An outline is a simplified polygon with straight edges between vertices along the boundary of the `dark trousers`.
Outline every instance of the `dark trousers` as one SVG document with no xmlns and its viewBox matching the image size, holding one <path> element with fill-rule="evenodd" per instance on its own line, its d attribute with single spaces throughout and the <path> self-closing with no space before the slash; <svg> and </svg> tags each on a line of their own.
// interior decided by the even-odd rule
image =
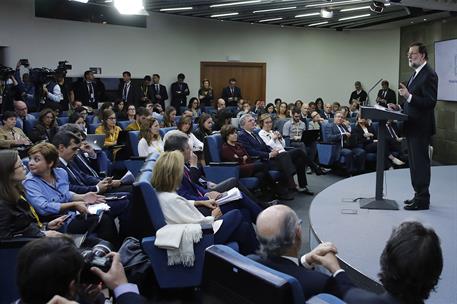
<svg viewBox="0 0 457 304">
<path fill-rule="evenodd" d="M 98 238 L 108 241 L 118 248 L 119 244 L 119 240 L 117 230 L 113 218 L 107 214 L 103 214 L 98 225 L 97 223 L 99 216 L 97 215 L 78 215 L 69 223 L 67 228 L 66 233 L 75 234 L 82 234 L 86 233 L 89 229 L 95 233 Z"/>
<path fill-rule="evenodd" d="M 257 250 L 259 245 L 253 227 L 250 223 L 243 220 L 243 216 L 239 210 L 232 210 L 220 216 L 223 222 L 220 228 L 214 236 L 214 240 L 215 244 L 225 244 L 229 242 L 237 242 L 239 246 L 240 252 L 241 254 L 245 255 L 253 253 Z"/>
<path fill-rule="evenodd" d="M 290 156 L 295 167 L 298 179 L 299 187 L 306 187 L 307 185 L 306 169 L 306 165 L 310 165 L 312 162 L 308 157 L 304 151 L 301 149 L 295 148 L 288 151 L 287 152 Z"/>
<path fill-rule="evenodd" d="M 364 170 L 365 166 L 366 153 L 364 149 L 360 148 L 343 148 L 340 153 L 344 158 L 344 162 L 349 172 L 359 172 Z"/>
<path fill-rule="evenodd" d="M 431 176 L 431 164 L 429 156 L 429 151 L 430 137 L 426 136 L 422 137 L 414 137 L 407 137 L 408 151 L 408 158 L 410 169 L 411 182 L 414 190 L 415 191 L 414 200 L 429 204 L 430 202 L 430 197 L 429 188 Z"/>
</svg>

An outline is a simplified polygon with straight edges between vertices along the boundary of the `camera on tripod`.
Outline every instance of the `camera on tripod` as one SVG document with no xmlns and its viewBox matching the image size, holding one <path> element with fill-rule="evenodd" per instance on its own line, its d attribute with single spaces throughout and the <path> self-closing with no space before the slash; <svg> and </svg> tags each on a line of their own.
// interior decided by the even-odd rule
<svg viewBox="0 0 457 304">
<path fill-rule="evenodd" d="M 57 65 L 56 71 L 61 71 L 66 73 L 67 71 L 72 69 L 72 64 L 71 66 L 67 60 L 63 61 L 59 61 L 58 63 L 58 67 Z"/>
</svg>

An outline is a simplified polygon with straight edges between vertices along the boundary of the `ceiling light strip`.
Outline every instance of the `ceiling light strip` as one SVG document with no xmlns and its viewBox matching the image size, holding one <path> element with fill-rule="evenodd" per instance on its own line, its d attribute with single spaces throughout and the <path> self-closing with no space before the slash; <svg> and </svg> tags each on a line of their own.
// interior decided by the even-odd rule
<svg viewBox="0 0 457 304">
<path fill-rule="evenodd" d="M 364 15 L 359 15 L 348 17 L 338 19 L 338 21 L 342 21 L 355 19 L 367 17 L 371 16 L 371 14 L 362 14 Z"/>
<path fill-rule="evenodd" d="M 161 12 L 174 11 L 193 10 L 192 9 L 194 8 L 192 7 L 177 7 L 173 8 L 166 8 L 160 9 Z"/>
<path fill-rule="evenodd" d="M 296 14 L 295 18 L 307 17 L 312 16 L 317 16 L 321 14 L 319 12 L 315 12 L 313 13 L 309 13 L 297 15 Z"/>
<path fill-rule="evenodd" d="M 222 7 L 231 6 L 243 5 L 248 4 L 252 4 L 261 2 L 261 0 L 251 0 L 249 1 L 243 1 L 227 3 L 218 4 L 210 5 L 210 8 Z"/>
<path fill-rule="evenodd" d="M 327 21 L 322 21 L 324 22 L 320 22 L 307 25 L 310 27 L 322 25 L 330 23 Z"/>
<path fill-rule="evenodd" d="M 295 9 L 298 7 L 295 6 L 291 6 L 293 7 L 285 7 L 281 8 L 269 9 L 259 10 L 253 11 L 254 15 L 256 13 L 261 13 L 270 12 L 279 11 Z"/>
<path fill-rule="evenodd" d="M 216 14 L 209 16 L 212 18 L 224 17 L 229 16 L 234 16 L 240 14 L 237 12 L 234 12 L 230 13 L 226 13 Z"/>
<path fill-rule="evenodd" d="M 304 6 L 307 7 L 326 7 L 339 5 L 348 4 L 356 2 L 363 2 L 366 0 L 347 0 L 343 1 L 329 2 L 315 4 L 311 4 Z"/>
<path fill-rule="evenodd" d="M 369 6 L 361 6 L 363 7 L 358 7 L 343 9 L 340 10 L 340 12 L 347 12 L 361 10 L 368 9 L 371 7 Z"/>
<path fill-rule="evenodd" d="M 268 22 L 281 20 L 284 18 L 280 17 L 278 18 L 273 18 L 260 20 L 258 21 L 259 23 L 264 22 Z"/>
</svg>

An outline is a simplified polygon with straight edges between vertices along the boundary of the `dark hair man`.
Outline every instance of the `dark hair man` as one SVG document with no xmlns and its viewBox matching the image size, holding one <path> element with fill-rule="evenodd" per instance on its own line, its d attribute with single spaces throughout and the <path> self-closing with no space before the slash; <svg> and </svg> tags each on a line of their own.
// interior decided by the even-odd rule
<svg viewBox="0 0 457 304">
<path fill-rule="evenodd" d="M 378 104 L 382 106 L 387 107 L 387 104 L 390 103 L 396 104 L 397 102 L 396 98 L 396 94 L 393 90 L 389 88 L 389 83 L 386 79 L 381 82 L 382 89 L 378 91 L 377 99 L 376 100 Z"/>
<path fill-rule="evenodd" d="M 179 113 L 180 111 L 180 107 L 186 107 L 187 105 L 187 97 L 190 93 L 189 89 L 188 84 L 184 82 L 185 76 L 184 74 L 180 73 L 177 77 L 177 82 L 174 82 L 171 86 L 171 105 L 176 108 Z"/>
<path fill-rule="evenodd" d="M 241 90 L 240 88 L 236 86 L 236 80 L 235 78 L 231 78 L 230 80 L 229 78 L 229 85 L 223 89 L 222 94 L 222 98 L 226 101 L 226 105 L 229 106 L 237 106 L 238 102 L 238 100 L 242 99 Z"/>
<path fill-rule="evenodd" d="M 151 86 L 152 94 L 152 99 L 153 103 L 159 103 L 162 107 L 162 109 L 165 109 L 165 102 L 168 98 L 168 95 L 166 87 L 164 85 L 160 84 L 160 75 L 158 74 L 153 74 L 153 75 L 152 79 L 153 83 Z"/>
</svg>

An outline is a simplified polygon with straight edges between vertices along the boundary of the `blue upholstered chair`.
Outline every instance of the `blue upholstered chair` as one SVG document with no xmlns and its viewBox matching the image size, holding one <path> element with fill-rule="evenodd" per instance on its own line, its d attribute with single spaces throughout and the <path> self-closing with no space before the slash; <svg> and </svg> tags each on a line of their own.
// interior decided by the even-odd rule
<svg viewBox="0 0 457 304">
<path fill-rule="evenodd" d="M 62 126 L 67 123 L 68 123 L 69 119 L 69 117 L 67 116 L 59 116 L 55 119 L 57 120 L 57 124 L 60 126 Z"/>
<path fill-rule="evenodd" d="M 127 127 L 131 122 L 128 120 L 124 120 L 126 121 L 117 121 L 117 125 L 123 130 L 125 130 Z"/>
<path fill-rule="evenodd" d="M 214 236 L 212 228 L 208 229 L 203 229 L 203 237 L 198 243 L 194 245 L 195 262 L 193 267 L 184 267 L 180 265 L 168 266 L 167 251 L 154 245 L 155 240 L 155 236 L 150 236 L 142 238 L 142 247 L 151 260 L 151 265 L 160 288 L 179 288 L 200 286 L 202 280 L 205 249 L 214 243 Z M 141 173 L 134 184 L 134 195 L 135 205 L 143 205 L 150 224 L 152 226 L 149 235 L 154 235 L 156 231 L 166 225 L 166 223 L 157 197 L 154 189 L 150 183 L 152 175 L 152 171 L 146 171 Z M 139 213 L 132 210 L 132 215 L 134 216 Z M 135 217 L 135 221 L 140 222 L 140 220 Z M 149 162 L 153 165 L 155 162 Z"/>
<path fill-rule="evenodd" d="M 99 123 L 90 123 L 87 128 L 88 129 L 87 133 L 88 131 L 88 134 L 95 134 L 95 132 L 96 128 L 101 124 Z"/>
<path fill-rule="evenodd" d="M 178 128 L 174 127 L 163 127 L 165 128 L 160 128 L 159 131 L 161 137 L 163 138 L 166 133 L 172 130 L 176 130 Z"/>
<path fill-rule="evenodd" d="M 28 119 L 24 121 L 24 125 L 23 127 L 25 134 L 29 135 L 32 130 L 37 122 L 39 120 L 37 119 Z"/>
</svg>

